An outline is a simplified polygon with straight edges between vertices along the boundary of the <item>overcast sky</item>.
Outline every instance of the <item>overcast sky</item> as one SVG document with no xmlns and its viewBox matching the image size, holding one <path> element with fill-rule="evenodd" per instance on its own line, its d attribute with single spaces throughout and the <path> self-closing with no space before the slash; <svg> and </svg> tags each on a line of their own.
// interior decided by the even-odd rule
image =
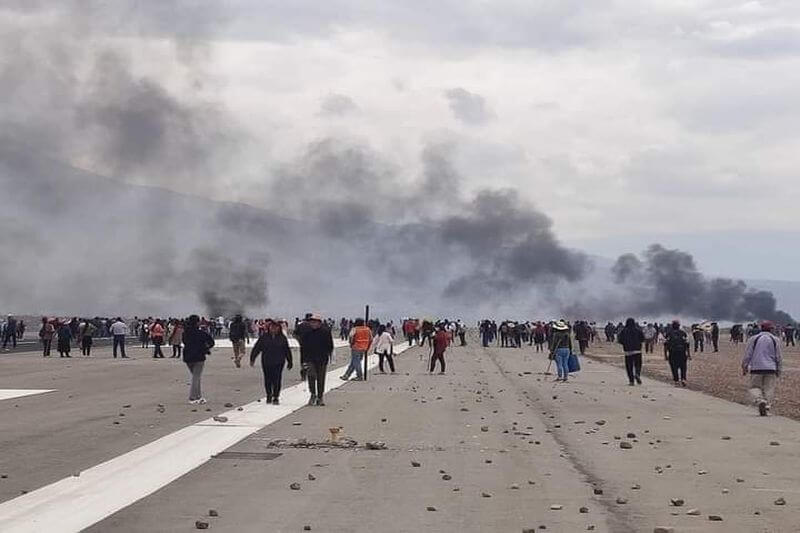
<svg viewBox="0 0 800 533">
<path fill-rule="evenodd" d="M 421 174 L 423 148 L 431 142 L 449 145 L 453 164 L 473 188 L 512 186 L 551 217 L 561 240 L 611 257 L 639 249 L 653 237 L 666 244 L 686 245 L 712 273 L 757 278 L 800 279 L 791 266 L 800 260 L 796 241 L 800 193 L 795 174 L 799 162 L 800 1 L 678 0 L 402 0 L 242 0 L 193 2 L 174 0 L 142 17 L 141 34 L 115 34 L 115 21 L 104 21 L 107 38 L 132 41 L 131 60 L 144 74 L 184 60 L 181 50 L 162 51 L 159 33 L 166 28 L 188 40 L 210 38 L 210 46 L 190 51 L 203 54 L 204 92 L 228 110 L 242 133 L 241 154 L 226 170 L 228 186 L 206 190 L 210 196 L 259 204 L 259 188 L 284 164 L 297 159 L 314 142 L 330 136 L 375 149 L 389 170 L 413 181 Z M 717 235 L 727 234 L 728 249 L 736 246 L 739 231 L 749 232 L 743 248 L 766 238 L 772 251 L 787 243 L 788 251 L 776 262 L 745 248 L 737 253 L 717 249 Z M 182 91 L 178 75 L 172 90 Z"/>
<path fill-rule="evenodd" d="M 566 240 L 613 236 L 728 231 L 795 231 L 800 221 L 796 170 L 800 159 L 800 97 L 800 2 L 788 1 L 682 0 L 593 1 L 557 0 L 535 1 L 306 1 L 278 2 L 254 0 L 236 2 L 216 56 L 227 102 L 248 125 L 262 135 L 271 154 L 283 158 L 314 138 L 331 134 L 353 136 L 388 152 L 404 168 L 418 168 L 418 147 L 429 138 L 451 139 L 459 168 L 472 182 L 515 186 L 555 219 L 557 232 Z"/>
</svg>

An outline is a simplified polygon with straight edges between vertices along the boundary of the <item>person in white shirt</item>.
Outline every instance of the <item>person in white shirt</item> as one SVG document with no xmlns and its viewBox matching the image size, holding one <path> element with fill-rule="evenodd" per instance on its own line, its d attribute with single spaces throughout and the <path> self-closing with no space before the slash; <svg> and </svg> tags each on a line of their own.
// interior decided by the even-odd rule
<svg viewBox="0 0 800 533">
<path fill-rule="evenodd" d="M 113 336 L 113 357 L 117 358 L 117 350 L 119 345 L 122 358 L 127 358 L 125 350 L 125 339 L 128 333 L 128 328 L 121 318 L 117 317 L 111 327 L 110 332 Z"/>
<path fill-rule="evenodd" d="M 375 347 L 374 350 L 379 356 L 379 369 L 380 373 L 385 374 L 384 367 L 384 360 L 387 359 L 391 373 L 395 374 L 395 367 L 393 357 L 393 342 L 394 340 L 391 334 L 384 325 L 379 326 L 377 335 L 373 338 L 372 345 Z"/>
</svg>

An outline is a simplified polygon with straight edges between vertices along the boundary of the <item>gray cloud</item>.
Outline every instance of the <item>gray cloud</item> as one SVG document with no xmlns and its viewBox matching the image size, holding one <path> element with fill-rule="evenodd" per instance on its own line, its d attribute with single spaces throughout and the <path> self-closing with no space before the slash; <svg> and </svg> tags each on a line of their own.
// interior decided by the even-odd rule
<svg viewBox="0 0 800 533">
<path fill-rule="evenodd" d="M 494 117 L 493 113 L 489 108 L 484 97 L 478 94 L 470 92 L 463 88 L 459 87 L 444 91 L 444 95 L 449 103 L 451 110 L 456 118 L 465 123 L 471 125 L 482 125 L 486 123 Z"/>
<path fill-rule="evenodd" d="M 323 98 L 320 107 L 319 114 L 325 116 L 344 116 L 357 111 L 358 107 L 354 100 L 350 97 L 342 94 L 331 94 Z"/>
</svg>

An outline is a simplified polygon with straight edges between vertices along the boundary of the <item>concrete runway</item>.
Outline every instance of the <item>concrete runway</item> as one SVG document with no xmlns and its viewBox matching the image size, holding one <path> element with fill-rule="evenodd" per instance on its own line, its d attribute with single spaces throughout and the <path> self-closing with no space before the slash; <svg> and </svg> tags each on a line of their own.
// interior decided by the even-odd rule
<svg viewBox="0 0 800 533">
<path fill-rule="evenodd" d="M 417 347 L 397 357 L 397 375 L 372 375 L 368 382 L 348 383 L 328 395 L 326 408 L 303 407 L 252 433 L 227 450 L 249 454 L 211 460 L 91 526 L 87 531 L 193 531 L 198 519 L 217 531 L 338 531 L 521 531 L 525 530 L 638 532 L 673 526 L 675 531 L 800 532 L 800 424 L 780 417 L 759 418 L 753 409 L 650 380 L 630 388 L 622 370 L 584 359 L 583 370 L 567 384 L 551 383 L 552 376 L 541 376 L 547 361 L 529 350 L 471 347 L 450 349 L 447 375 L 427 375 Z M 203 429 L 205 437 L 181 443 L 187 451 L 206 447 L 218 430 L 234 433 L 250 419 L 280 408 L 261 404 L 247 408 L 240 424 L 226 403 L 245 406 L 263 395 L 260 369 L 232 367 L 227 349 L 216 350 L 204 378 L 205 395 L 212 401 L 205 408 L 187 405 L 186 366 L 170 360 L 153 360 L 137 349 L 135 361 L 110 360 L 101 350 L 90 360 L 63 360 L 13 354 L 0 358 L 0 389 L 53 389 L 57 391 L 0 401 L 0 482 L 0 531 L 4 507 L 13 509 L 22 490 L 34 491 L 150 443 L 161 442 L 224 411 L 233 414 L 230 421 Z M 359 442 L 384 441 L 386 450 L 291 447 L 292 438 L 324 443 L 334 425 Z M 298 380 L 297 368 L 284 375 L 285 388 Z M 275 439 L 288 439 L 288 443 L 267 447 Z M 108 501 L 123 497 L 109 492 Z M 343 348 L 336 358 L 345 363 Z"/>
</svg>

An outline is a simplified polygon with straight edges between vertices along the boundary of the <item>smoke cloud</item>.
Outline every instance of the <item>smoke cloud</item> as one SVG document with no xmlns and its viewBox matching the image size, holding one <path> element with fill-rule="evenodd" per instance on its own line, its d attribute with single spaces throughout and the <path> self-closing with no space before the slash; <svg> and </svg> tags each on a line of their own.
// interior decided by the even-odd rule
<svg viewBox="0 0 800 533">
<path fill-rule="evenodd" d="M 187 193 L 212 196 L 227 184 L 218 177 L 234 157 L 243 134 L 205 88 L 208 39 L 223 16 L 210 2 L 192 6 L 181 0 L 154 2 L 69 0 L 62 2 L 13 2 L 0 5 L 0 44 L 6 52 L 0 66 L 0 183 L 8 201 L 2 237 L 3 248 L 16 256 L 5 261 L 0 278 L 4 287 L 35 287 L 29 290 L 9 291 L 8 305 L 20 311 L 75 313 L 181 313 L 203 304 L 207 313 L 238 311 L 266 304 L 265 260 L 259 264 L 241 253 L 210 254 L 206 248 L 208 237 L 218 235 L 213 217 L 197 207 L 202 203 L 163 190 L 132 188 L 121 180 Z M 160 57 L 160 61 L 141 61 L 149 52 Z M 152 50 L 141 50 L 141 38 L 145 38 Z"/>
<path fill-rule="evenodd" d="M 772 292 L 749 289 L 745 282 L 724 278 L 707 278 L 699 271 L 691 254 L 678 250 L 666 248 L 658 244 L 653 244 L 638 257 L 632 254 L 621 255 L 611 269 L 617 283 L 632 290 L 625 292 L 631 299 L 626 304 L 631 311 L 651 316 L 669 314 L 699 318 L 736 321 L 772 320 L 781 323 L 794 322 L 790 315 L 778 309 L 776 300 Z"/>
</svg>

